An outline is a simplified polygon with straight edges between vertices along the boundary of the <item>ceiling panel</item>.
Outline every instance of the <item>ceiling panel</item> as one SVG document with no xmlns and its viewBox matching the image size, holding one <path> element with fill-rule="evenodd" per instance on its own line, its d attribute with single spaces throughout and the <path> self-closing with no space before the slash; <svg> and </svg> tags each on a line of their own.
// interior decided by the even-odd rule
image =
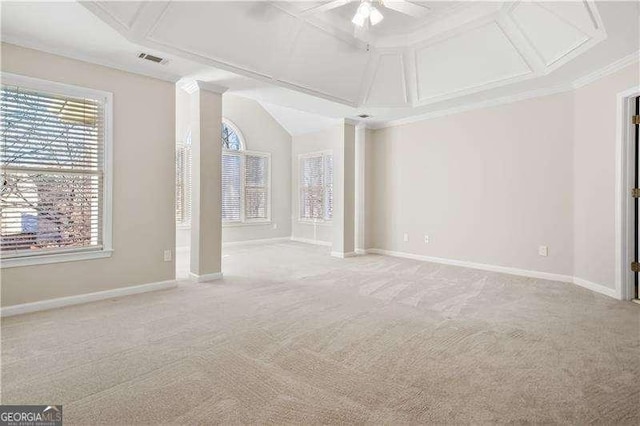
<svg viewBox="0 0 640 426">
<path fill-rule="evenodd" d="M 588 36 L 550 11 L 534 3 L 520 3 L 512 12 L 513 19 L 540 55 L 547 66 L 552 64 L 577 47 L 589 40 Z"/>
<path fill-rule="evenodd" d="M 364 49 L 343 41 L 320 29 L 310 24 L 305 24 L 297 37 L 292 50 L 288 58 L 288 64 L 281 79 L 312 90 L 318 91 L 354 104 L 358 100 L 362 81 L 362 76 L 365 71 L 370 54 Z"/>
<path fill-rule="evenodd" d="M 598 29 L 595 21 L 589 9 L 589 6 L 586 1 L 564 1 L 562 2 L 549 2 L 541 3 L 540 5 L 560 17 L 564 20 L 587 34 L 591 34 Z"/>
<path fill-rule="evenodd" d="M 474 88 L 481 88 L 497 82 L 521 76 L 532 72 L 498 25 L 493 23 L 470 30 L 433 45 L 429 45 L 416 50 L 416 69 L 419 101 L 423 101 L 446 94 L 450 94 Z"/>
<path fill-rule="evenodd" d="M 405 105 L 407 102 L 405 76 L 402 54 L 397 53 L 380 55 L 377 64 L 375 73 L 365 104 L 368 106 L 392 106 Z"/>
<path fill-rule="evenodd" d="M 102 8 L 118 22 L 126 28 L 129 29 L 135 20 L 141 8 L 145 3 L 141 1 L 124 1 L 114 2 L 101 1 L 95 3 Z"/>
<path fill-rule="evenodd" d="M 148 39 L 191 53 L 236 66 L 268 76 L 272 75 L 278 60 L 276 54 L 291 36 L 296 21 L 294 17 L 267 3 L 261 2 L 171 2 L 157 24 Z"/>
</svg>

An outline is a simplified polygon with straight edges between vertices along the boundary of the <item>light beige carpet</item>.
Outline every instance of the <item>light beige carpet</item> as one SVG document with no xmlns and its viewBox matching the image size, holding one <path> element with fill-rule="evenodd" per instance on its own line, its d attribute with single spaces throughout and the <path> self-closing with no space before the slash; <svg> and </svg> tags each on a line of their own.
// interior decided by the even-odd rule
<svg viewBox="0 0 640 426">
<path fill-rule="evenodd" d="M 63 404 L 66 424 L 154 424 L 271 423 L 275 424 L 344 423 L 505 423 L 640 424 L 640 306 L 614 300 L 573 285 L 387 257 L 369 256 L 340 260 L 328 257 L 328 249 L 288 242 L 226 249 L 224 281 L 198 284 L 184 283 L 175 289 L 10 318 L 2 320 L 2 403 Z"/>
</svg>

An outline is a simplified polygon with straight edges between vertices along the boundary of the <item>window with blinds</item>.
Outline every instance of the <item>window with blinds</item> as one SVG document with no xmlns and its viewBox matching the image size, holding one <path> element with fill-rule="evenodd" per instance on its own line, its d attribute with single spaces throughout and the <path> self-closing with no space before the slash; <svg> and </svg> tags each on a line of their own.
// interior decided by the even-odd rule
<svg viewBox="0 0 640 426">
<path fill-rule="evenodd" d="M 192 162 L 191 149 L 191 145 L 180 143 L 176 147 L 176 221 L 177 225 L 186 226 L 190 225 L 191 217 L 191 166 Z"/>
<path fill-rule="evenodd" d="M 245 143 L 237 127 L 226 121 L 222 127 L 222 216 L 223 222 L 230 223 L 261 222 L 270 220 L 270 154 L 244 151 Z"/>
<path fill-rule="evenodd" d="M 232 222 L 236 222 L 241 221 L 242 217 L 241 213 L 242 191 L 241 158 L 240 154 L 222 154 L 222 217 L 223 221 Z"/>
<path fill-rule="evenodd" d="M 92 92 L 93 97 L 81 97 L 78 88 L 73 88 L 74 96 L 68 96 L 59 84 L 51 83 L 54 89 L 50 92 L 21 85 L 9 85 L 5 77 L 0 96 L 0 144 L 2 181 L 0 224 L 1 255 L 3 259 L 91 249 L 102 250 L 104 241 L 105 133 L 105 99 Z"/>
<path fill-rule="evenodd" d="M 300 170 L 300 198 L 299 202 L 300 208 L 300 220 L 321 221 L 331 221 L 333 213 L 333 158 L 330 152 L 319 152 L 300 156 L 299 166 Z"/>
</svg>

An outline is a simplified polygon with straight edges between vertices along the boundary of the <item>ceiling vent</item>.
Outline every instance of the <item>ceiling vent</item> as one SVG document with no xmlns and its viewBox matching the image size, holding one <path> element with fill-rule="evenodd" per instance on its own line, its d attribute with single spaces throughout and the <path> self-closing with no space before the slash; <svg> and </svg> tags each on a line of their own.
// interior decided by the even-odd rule
<svg viewBox="0 0 640 426">
<path fill-rule="evenodd" d="M 146 60 L 163 65 L 167 63 L 168 61 L 167 59 L 144 53 L 143 52 L 138 54 L 138 58 Z"/>
<path fill-rule="evenodd" d="M 372 117 L 370 115 L 366 114 L 361 114 L 357 116 L 360 118 L 365 119 Z"/>
</svg>

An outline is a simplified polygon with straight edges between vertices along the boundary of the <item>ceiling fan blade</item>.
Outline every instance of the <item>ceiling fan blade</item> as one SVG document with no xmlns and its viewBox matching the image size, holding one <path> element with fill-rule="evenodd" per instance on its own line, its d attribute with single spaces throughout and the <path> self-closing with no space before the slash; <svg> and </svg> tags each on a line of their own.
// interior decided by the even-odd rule
<svg viewBox="0 0 640 426">
<path fill-rule="evenodd" d="M 384 1 L 383 4 L 385 8 L 391 9 L 404 14 L 418 18 L 421 18 L 427 15 L 430 11 L 428 7 L 412 3 L 408 1 L 404 0 L 393 0 L 389 1 Z"/>
</svg>

